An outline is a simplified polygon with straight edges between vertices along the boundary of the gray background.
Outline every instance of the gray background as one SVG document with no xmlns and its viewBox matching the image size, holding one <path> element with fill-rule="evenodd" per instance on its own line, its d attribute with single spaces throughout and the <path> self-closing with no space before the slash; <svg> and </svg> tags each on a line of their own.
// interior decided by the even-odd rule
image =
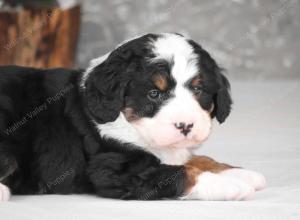
<svg viewBox="0 0 300 220">
<path fill-rule="evenodd" d="M 83 12 L 81 34 L 77 58 L 79 67 L 86 67 L 90 59 L 110 51 L 117 44 L 128 38 L 141 34 L 151 32 L 157 33 L 162 32 L 176 32 L 181 33 L 195 40 L 211 53 L 220 65 L 227 69 L 229 77 L 237 79 L 256 79 L 285 78 L 294 79 L 300 77 L 300 64 L 299 60 L 300 54 L 300 0 L 266 0 L 262 1 L 254 0 L 153 0 L 149 1 L 135 0 L 82 0 Z"/>
</svg>

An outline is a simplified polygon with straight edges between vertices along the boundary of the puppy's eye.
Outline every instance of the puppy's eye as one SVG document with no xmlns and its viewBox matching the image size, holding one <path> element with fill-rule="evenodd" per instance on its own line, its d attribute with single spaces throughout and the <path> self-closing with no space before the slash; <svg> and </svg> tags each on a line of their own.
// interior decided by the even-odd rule
<svg viewBox="0 0 300 220">
<path fill-rule="evenodd" d="M 160 95 L 160 92 L 158 90 L 154 89 L 152 91 L 151 89 L 148 93 L 148 97 L 152 100 L 158 99 Z"/>
<path fill-rule="evenodd" d="M 192 86 L 191 88 L 194 93 L 198 94 L 198 93 L 202 92 L 203 89 L 202 86 Z"/>
</svg>

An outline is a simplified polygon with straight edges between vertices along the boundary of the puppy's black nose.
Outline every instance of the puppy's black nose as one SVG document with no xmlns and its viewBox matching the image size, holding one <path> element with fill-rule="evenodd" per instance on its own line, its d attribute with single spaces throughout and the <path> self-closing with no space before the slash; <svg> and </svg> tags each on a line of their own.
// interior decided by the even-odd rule
<svg viewBox="0 0 300 220">
<path fill-rule="evenodd" d="M 177 129 L 180 130 L 181 133 L 185 136 L 187 136 L 188 132 L 189 134 L 190 132 L 193 127 L 193 123 L 189 124 L 187 124 L 183 122 L 178 122 L 180 123 L 176 123 L 174 124 Z"/>
</svg>

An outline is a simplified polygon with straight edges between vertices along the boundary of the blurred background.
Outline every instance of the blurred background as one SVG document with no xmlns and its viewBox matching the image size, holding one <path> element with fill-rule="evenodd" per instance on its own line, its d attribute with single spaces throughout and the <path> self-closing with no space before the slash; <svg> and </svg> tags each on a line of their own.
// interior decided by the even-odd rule
<svg viewBox="0 0 300 220">
<path fill-rule="evenodd" d="M 114 49 L 116 45 L 129 38 L 146 33 L 177 32 L 195 40 L 205 48 L 227 72 L 226 74 L 230 82 L 234 104 L 232 112 L 224 124 L 219 125 L 214 119 L 214 127 L 211 136 L 200 149 L 199 153 L 227 163 L 259 171 L 267 177 L 268 188 L 257 195 L 254 201 L 243 205 L 239 203 L 220 203 L 212 205 L 208 203 L 195 203 L 191 212 L 190 202 L 185 206 L 181 203 L 165 203 L 161 206 L 156 203 L 138 203 L 139 210 L 143 219 L 149 215 L 143 215 L 151 210 L 148 219 L 157 219 L 182 216 L 186 218 L 191 215 L 203 217 L 213 216 L 218 219 L 256 219 L 300 219 L 299 205 L 300 201 L 300 137 L 300 95 L 300 0 L 88 0 L 0 0 L 0 65 L 13 64 L 40 67 L 63 67 L 86 68 L 90 60 Z M 109 215 L 123 216 L 125 212 L 135 216 L 136 212 L 128 212 L 128 210 L 136 210 L 137 204 L 109 202 L 97 200 L 97 209 L 93 200 L 88 204 L 89 197 L 83 197 L 76 207 L 76 215 L 82 215 L 84 220 L 97 210 L 102 216 Z M 60 219 L 66 215 L 68 220 L 74 213 L 74 202 L 69 203 L 69 199 L 59 201 L 52 196 L 52 204 L 36 198 L 32 199 L 32 207 L 40 207 L 29 211 L 40 218 L 40 210 L 45 210 Z M 26 214 L 32 198 L 19 200 L 26 203 Z M 62 211 L 60 207 L 70 207 Z M 49 211 L 49 204 L 54 208 Z M 9 213 L 25 213 L 21 211 Z"/>
<path fill-rule="evenodd" d="M 176 32 L 181 33 L 197 41 L 213 55 L 222 66 L 228 70 L 228 74 L 238 78 L 271 78 L 276 77 L 292 78 L 300 76 L 300 62 L 298 62 L 300 55 L 300 2 L 296 0 L 266 0 L 262 1 L 256 0 L 153 0 L 149 1 L 129 0 L 84 0 L 83 5 L 83 15 L 78 58 L 78 63 L 81 67 L 86 65 L 91 57 L 95 57 L 110 50 L 118 43 L 133 36 L 149 32 Z"/>
<path fill-rule="evenodd" d="M 111 50 L 119 43 L 134 36 L 150 32 L 158 33 L 163 32 L 176 32 L 181 33 L 195 40 L 211 53 L 221 66 L 228 70 L 228 76 L 239 79 L 259 79 L 281 78 L 294 79 L 299 77 L 300 62 L 298 62 L 300 55 L 300 0 L 222 0 L 153 0 L 149 1 L 131 0 L 62 0 L 58 1 L 48 0 L 0 0 L 1 4 L 0 19 L 0 64 L 7 64 L 13 63 L 45 67 L 61 66 L 86 68 L 91 59 L 106 53 Z M 49 12 L 49 7 L 59 8 Z"/>
</svg>

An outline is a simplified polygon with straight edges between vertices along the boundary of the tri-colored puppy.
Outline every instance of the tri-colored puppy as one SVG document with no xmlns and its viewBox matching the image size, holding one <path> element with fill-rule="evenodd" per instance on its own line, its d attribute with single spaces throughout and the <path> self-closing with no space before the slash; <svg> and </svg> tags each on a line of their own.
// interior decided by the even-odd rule
<svg viewBox="0 0 300 220">
<path fill-rule="evenodd" d="M 230 112 L 232 103 L 229 91 L 229 83 L 216 63 L 204 49 L 193 41 L 177 34 L 147 34 L 124 43 L 108 54 L 92 61 L 90 67 L 84 71 L 61 69 L 39 69 L 11 66 L 0 67 L 0 129 L 1 133 L 0 148 L 0 200 L 8 200 L 10 193 L 17 194 L 56 194 L 91 193 L 104 197 L 124 199 L 153 199 L 172 198 L 210 200 L 242 200 L 250 198 L 256 190 L 262 189 L 265 185 L 265 178 L 257 173 L 217 162 L 209 158 L 193 155 L 193 150 L 208 137 L 211 131 L 211 124 L 214 117 L 222 124 Z"/>
</svg>

